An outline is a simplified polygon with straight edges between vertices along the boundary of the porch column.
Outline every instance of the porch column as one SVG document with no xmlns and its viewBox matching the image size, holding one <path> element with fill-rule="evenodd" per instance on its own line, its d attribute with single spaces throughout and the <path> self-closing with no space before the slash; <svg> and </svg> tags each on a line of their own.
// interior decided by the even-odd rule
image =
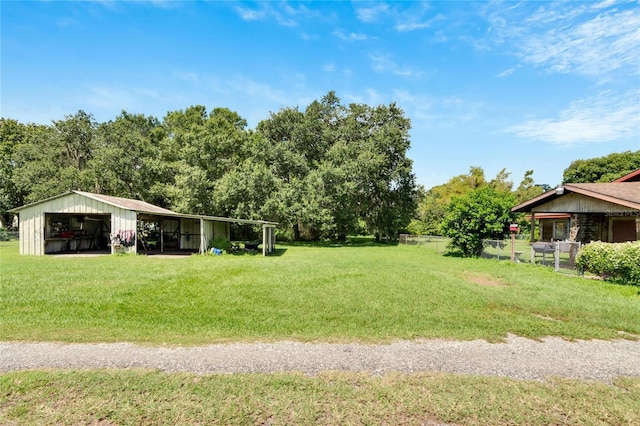
<svg viewBox="0 0 640 426">
<path fill-rule="evenodd" d="M 164 251 L 164 238 L 163 233 L 164 235 L 163 228 L 163 220 L 161 216 L 160 219 L 159 223 L 160 233 L 160 250 L 162 254 Z"/>
<path fill-rule="evenodd" d="M 535 213 L 533 212 L 531 212 L 531 216 L 530 227 L 531 231 L 530 242 L 535 242 Z"/>
</svg>

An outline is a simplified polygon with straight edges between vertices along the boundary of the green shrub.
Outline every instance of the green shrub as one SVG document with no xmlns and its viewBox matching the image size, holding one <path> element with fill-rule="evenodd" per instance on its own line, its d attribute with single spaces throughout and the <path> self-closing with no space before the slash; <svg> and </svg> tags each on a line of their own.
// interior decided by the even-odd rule
<svg viewBox="0 0 640 426">
<path fill-rule="evenodd" d="M 480 257 L 484 248 L 483 239 L 503 239 L 504 235 L 509 233 L 509 224 L 514 221 L 515 215 L 510 210 L 511 206 L 515 204 L 515 199 L 512 194 L 496 190 L 491 187 L 486 186 L 460 197 L 454 197 L 447 207 L 441 226 L 443 235 L 451 238 L 449 248 L 454 253 L 460 253 L 465 257 Z"/>
<path fill-rule="evenodd" d="M 640 285 L 640 241 L 621 243 L 606 243 L 598 241 L 587 244 L 581 250 L 576 259 L 576 265 L 583 271 L 594 273 L 602 277 L 613 281 L 636 285 Z"/>
<path fill-rule="evenodd" d="M 13 239 L 17 239 L 18 237 L 18 232 L 16 232 L 10 231 L 4 228 L 0 228 L 0 241 L 10 241 Z"/>
<path fill-rule="evenodd" d="M 222 237 L 216 237 L 218 238 L 210 239 L 208 249 L 215 248 L 223 250 L 224 252 L 228 252 L 230 251 L 231 243 L 226 238 Z"/>
</svg>

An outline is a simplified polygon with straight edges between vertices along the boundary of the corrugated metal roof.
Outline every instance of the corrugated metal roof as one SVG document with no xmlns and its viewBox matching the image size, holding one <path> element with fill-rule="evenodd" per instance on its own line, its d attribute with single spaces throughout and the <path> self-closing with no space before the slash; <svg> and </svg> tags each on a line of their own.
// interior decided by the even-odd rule
<svg viewBox="0 0 640 426">
<path fill-rule="evenodd" d="M 124 209 L 143 213 L 160 214 L 179 215 L 176 212 L 139 200 L 117 197 L 74 190 L 71 192 L 90 198 L 115 206 Z"/>
<path fill-rule="evenodd" d="M 145 214 L 160 216 L 167 216 L 183 218 L 199 219 L 223 222 L 241 223 L 276 226 L 279 223 L 270 221 L 230 218 L 201 215 L 183 214 L 179 213 L 139 200 L 125 198 L 74 190 L 16 208 L 8 210 L 12 212 L 18 212 L 26 208 L 62 197 L 74 193 L 86 197 L 123 209 Z"/>
</svg>

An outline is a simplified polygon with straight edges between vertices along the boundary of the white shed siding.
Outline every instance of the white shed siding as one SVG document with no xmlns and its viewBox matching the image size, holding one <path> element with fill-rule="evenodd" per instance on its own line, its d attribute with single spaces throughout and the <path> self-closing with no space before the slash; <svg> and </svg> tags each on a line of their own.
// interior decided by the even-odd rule
<svg viewBox="0 0 640 426">
<path fill-rule="evenodd" d="M 171 211 L 139 201 L 79 192 L 71 192 L 16 209 L 19 214 L 20 254 L 45 255 L 45 238 L 49 238 L 49 251 L 53 252 L 57 251 L 55 244 L 61 245 L 60 238 L 52 238 L 50 226 L 48 235 L 45 221 L 48 215 L 91 215 L 95 218 L 109 216 L 109 233 L 134 238 L 133 246 L 117 250 L 135 253 L 137 244 L 137 228 L 138 210 L 147 215 L 165 217 L 161 220 L 164 236 L 178 232 L 180 236 L 179 248 L 205 251 L 209 241 L 214 238 L 223 238 L 230 239 L 230 222 L 236 220 L 203 216 L 187 215 L 183 217 Z M 70 223 L 83 223 L 81 219 L 70 217 Z M 242 224 L 250 221 L 237 220 Z M 102 236 L 106 237 L 106 231 Z"/>
<path fill-rule="evenodd" d="M 43 214 L 39 206 L 34 206 L 33 208 L 20 212 L 19 220 L 20 244 L 20 254 L 30 254 L 39 255 L 44 254 L 44 225 Z"/>
<path fill-rule="evenodd" d="M 44 219 L 44 210 L 42 205 L 36 205 L 20 214 L 20 254 L 29 254 L 40 255 L 44 254 L 44 230 L 45 226 Z"/>
<path fill-rule="evenodd" d="M 111 233 L 119 233 L 123 231 L 136 231 L 137 224 L 136 220 L 137 216 L 136 212 L 122 209 L 75 193 L 71 193 L 64 196 L 27 207 L 19 211 L 20 227 L 20 254 L 45 255 L 45 213 L 88 214 L 111 214 Z M 129 248 L 125 251 L 135 252 L 135 246 Z"/>
<path fill-rule="evenodd" d="M 208 247 L 209 241 L 215 238 L 215 222 L 207 220 L 205 220 L 203 225 L 204 246 L 205 244 L 204 250 L 206 250 L 210 247 Z"/>
<path fill-rule="evenodd" d="M 112 206 L 106 205 L 113 211 L 111 214 L 111 234 L 121 234 L 133 232 L 135 235 L 137 227 L 137 212 L 122 209 Z M 135 253 L 137 245 L 137 235 L 133 246 L 121 249 L 122 252 Z M 115 251 L 112 247 L 112 253 Z"/>
<path fill-rule="evenodd" d="M 199 249 L 201 240 L 200 237 L 200 221 L 195 219 L 183 218 L 180 222 L 181 235 L 180 248 L 183 249 Z"/>
<path fill-rule="evenodd" d="M 231 239 L 227 235 L 226 228 L 227 230 L 227 224 L 224 222 L 213 222 L 214 229 L 213 232 L 214 238 L 224 238 L 228 240 Z"/>
</svg>

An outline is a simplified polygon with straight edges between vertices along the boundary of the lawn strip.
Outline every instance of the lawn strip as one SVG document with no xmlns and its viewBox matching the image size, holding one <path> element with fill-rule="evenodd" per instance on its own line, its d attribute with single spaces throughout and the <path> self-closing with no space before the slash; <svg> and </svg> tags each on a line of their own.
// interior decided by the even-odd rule
<svg viewBox="0 0 640 426">
<path fill-rule="evenodd" d="M 630 338 L 640 335 L 640 298 L 638 287 L 617 285 L 554 273 L 550 268 L 483 259 L 464 259 L 447 257 L 422 247 L 382 245 L 278 245 L 285 252 L 280 256 L 195 256 L 179 259 L 139 256 L 105 256 L 93 258 L 75 258 L 19 256 L 16 242 L 1 242 L 0 247 L 0 267 L 2 340 L 86 342 L 122 342 L 192 345 L 233 341 L 277 341 L 284 340 L 375 343 L 402 340 L 442 338 L 449 339 L 503 341 L 509 333 L 532 338 L 559 336 L 569 339 L 597 339 Z"/>
<path fill-rule="evenodd" d="M 200 375 L 176 373 L 170 374 L 145 370 L 98 370 L 94 371 L 38 371 L 6 373 L 0 376 L 0 416 L 9 424 L 227 424 L 425 424 L 431 422 L 472 425 L 516 424 L 523 425 L 574 424 L 634 424 L 640 411 L 640 379 L 617 379 L 613 386 L 595 382 L 556 379 L 540 382 L 446 374 L 388 374 L 380 377 L 359 373 L 327 372 L 315 377 L 298 374 L 266 374 Z"/>
</svg>

